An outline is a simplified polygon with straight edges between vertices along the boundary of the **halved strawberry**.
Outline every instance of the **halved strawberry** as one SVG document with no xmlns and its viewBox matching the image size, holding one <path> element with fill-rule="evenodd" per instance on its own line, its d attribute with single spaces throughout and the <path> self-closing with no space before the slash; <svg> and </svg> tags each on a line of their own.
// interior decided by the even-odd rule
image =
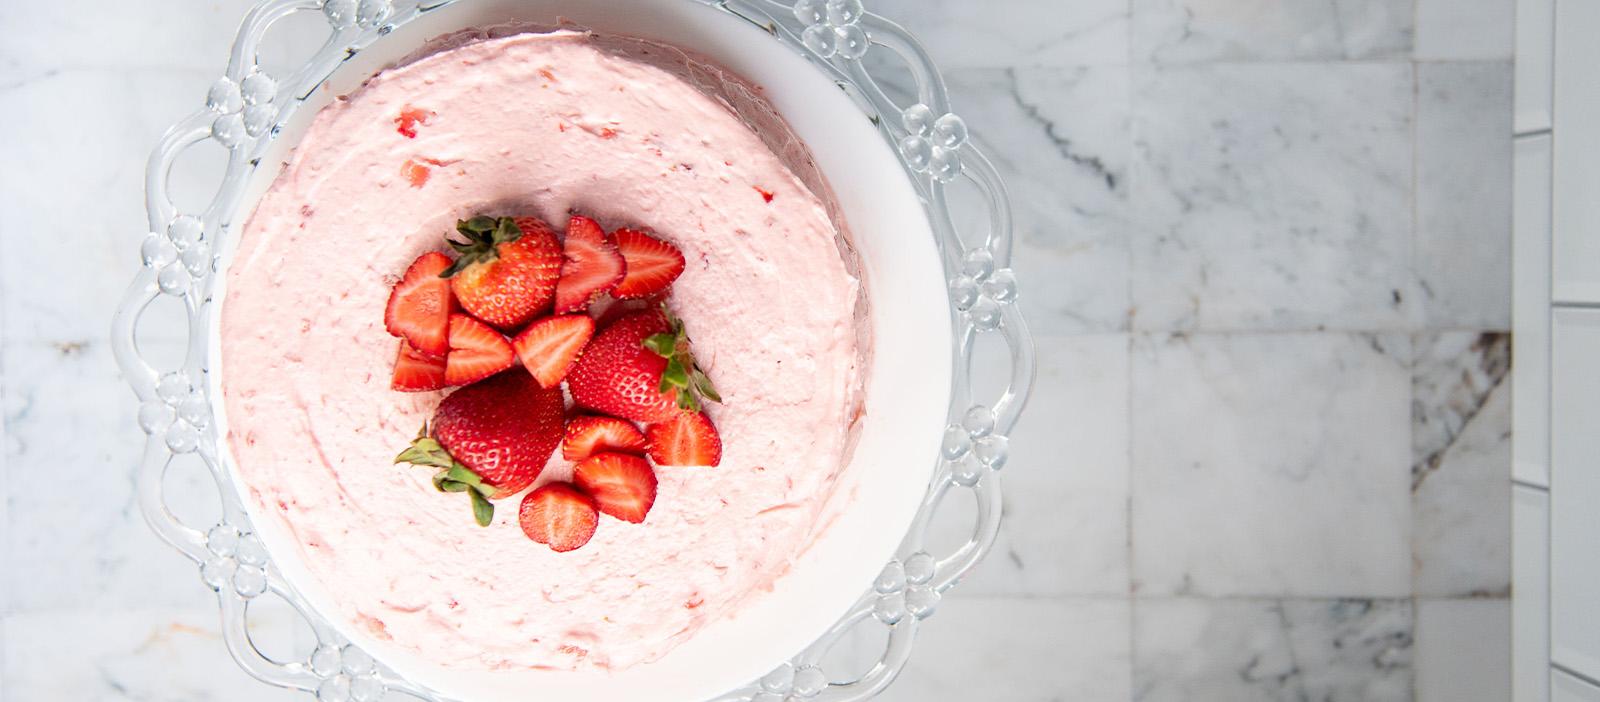
<svg viewBox="0 0 1600 702">
<path fill-rule="evenodd" d="M 646 437 L 632 422 L 608 416 L 589 415 L 575 417 L 568 422 L 561 447 L 563 457 L 570 461 L 582 461 L 597 453 L 607 452 L 643 455 L 648 447 Z"/>
<path fill-rule="evenodd" d="M 565 552 L 581 547 L 591 539 L 598 522 L 598 514 L 595 500 L 569 483 L 552 482 L 533 490 L 522 501 L 519 513 L 519 523 L 525 534 L 535 542 L 546 544 L 554 551 Z"/>
<path fill-rule="evenodd" d="M 626 264 L 615 243 L 593 219 L 574 215 L 569 221 L 562 253 L 563 257 L 559 280 L 555 289 L 555 314 L 563 314 L 581 310 L 601 294 L 609 291 L 624 278 Z"/>
<path fill-rule="evenodd" d="M 619 252 L 625 261 L 625 276 L 611 292 L 618 299 L 644 298 L 666 289 L 685 269 L 685 259 L 682 253 L 673 245 L 636 230 L 624 228 L 615 231 L 614 235 Z"/>
<path fill-rule="evenodd" d="M 649 455 L 658 466 L 716 466 L 720 464 L 722 446 L 720 437 L 714 425 L 704 412 L 684 412 L 669 420 L 647 426 L 646 432 L 650 446 Z"/>
<path fill-rule="evenodd" d="M 433 357 L 420 353 L 405 340 L 401 339 L 399 343 L 399 351 L 394 366 L 391 384 L 391 389 L 403 392 L 421 392 L 441 389 L 446 386 L 445 378 L 446 362 L 443 357 Z"/>
<path fill-rule="evenodd" d="M 588 492 L 601 512 L 627 522 L 638 523 L 643 521 L 653 505 L 657 489 L 657 480 L 654 471 L 644 459 L 637 456 L 615 453 L 601 453 L 585 460 L 574 469 L 573 477 L 578 486 Z"/>
<path fill-rule="evenodd" d="M 559 384 L 578 357 L 593 334 L 595 327 L 594 321 L 586 315 L 570 314 L 549 317 L 536 321 L 520 333 L 513 339 L 512 344 L 524 367 L 546 388 L 554 388 Z"/>
<path fill-rule="evenodd" d="M 510 367 L 515 361 L 515 353 L 509 341 L 494 328 L 466 314 L 452 314 L 449 319 L 449 352 L 446 359 L 445 381 L 450 385 L 464 385 L 486 378 Z"/>
<path fill-rule="evenodd" d="M 395 284 L 387 301 L 384 318 L 386 330 L 392 335 L 402 337 L 416 350 L 431 356 L 442 358 L 449 349 L 448 338 L 449 317 L 456 308 L 449 281 L 439 277 L 440 273 L 452 265 L 451 259 L 441 252 L 428 252 L 420 256 L 410 264 L 400 281 Z"/>
</svg>

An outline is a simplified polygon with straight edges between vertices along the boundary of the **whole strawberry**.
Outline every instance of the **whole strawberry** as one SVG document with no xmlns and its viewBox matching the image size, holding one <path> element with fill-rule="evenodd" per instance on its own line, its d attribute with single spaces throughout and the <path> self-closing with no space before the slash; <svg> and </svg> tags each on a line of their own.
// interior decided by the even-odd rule
<svg viewBox="0 0 1600 702">
<path fill-rule="evenodd" d="M 431 423 L 406 451 L 397 456 L 396 461 L 439 468 L 432 482 L 442 492 L 467 492 L 472 500 L 475 518 L 485 527 L 493 516 L 493 506 L 487 501 L 513 495 L 533 483 L 564 436 L 564 402 L 559 388 L 543 389 L 530 374 L 513 369 L 447 395 L 436 410 Z"/>
<path fill-rule="evenodd" d="M 505 331 L 520 327 L 548 309 L 553 299 L 562 264 L 562 247 L 547 225 L 533 217 L 498 217 L 478 216 L 457 222 L 457 231 L 465 241 L 447 240 L 460 255 L 454 264 L 439 275 L 451 280 L 451 288 L 460 306 L 475 317 Z"/>
<path fill-rule="evenodd" d="M 647 423 L 663 422 L 684 410 L 698 411 L 702 400 L 721 401 L 709 379 L 695 364 L 682 323 L 663 310 L 649 310 L 621 316 L 593 338 L 567 376 L 568 387 L 576 404 L 610 415 Z"/>
</svg>

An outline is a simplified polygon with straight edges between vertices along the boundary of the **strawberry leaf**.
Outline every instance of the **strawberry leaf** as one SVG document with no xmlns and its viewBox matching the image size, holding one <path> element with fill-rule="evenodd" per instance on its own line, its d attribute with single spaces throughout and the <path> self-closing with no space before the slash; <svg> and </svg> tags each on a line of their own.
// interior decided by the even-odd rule
<svg viewBox="0 0 1600 702">
<path fill-rule="evenodd" d="M 473 264 L 492 262 L 498 258 L 497 245 L 516 241 L 522 237 L 522 231 L 511 217 L 494 218 L 480 215 L 466 220 L 458 220 L 456 228 L 465 241 L 458 241 L 447 236 L 445 242 L 461 255 L 453 264 L 438 275 L 442 278 L 450 278 Z"/>
<path fill-rule="evenodd" d="M 474 517 L 477 524 L 482 527 L 488 527 L 492 521 L 494 512 L 494 507 L 482 493 L 478 490 L 474 489 L 469 492 L 471 500 Z"/>
<path fill-rule="evenodd" d="M 396 457 L 395 463 L 410 463 L 416 465 L 447 469 L 454 465 L 454 460 L 439 442 L 432 438 L 424 435 L 414 441 L 412 445 Z"/>
<path fill-rule="evenodd" d="M 675 352 L 677 341 L 676 335 L 669 333 L 660 333 L 649 336 L 643 343 L 645 347 L 655 353 L 665 358 L 672 358 Z"/>
</svg>

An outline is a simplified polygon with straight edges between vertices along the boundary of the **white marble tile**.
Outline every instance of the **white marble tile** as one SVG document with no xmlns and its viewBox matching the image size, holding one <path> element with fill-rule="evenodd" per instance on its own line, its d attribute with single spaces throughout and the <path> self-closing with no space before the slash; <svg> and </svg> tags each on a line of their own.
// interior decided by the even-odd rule
<svg viewBox="0 0 1600 702">
<path fill-rule="evenodd" d="M 1194 63 L 1207 61 L 1404 58 L 1410 54 L 1413 22 L 1412 0 L 1131 0 L 1131 39 L 1134 61 L 1161 63 Z"/>
<path fill-rule="evenodd" d="M 1511 319 L 1511 135 L 1511 64 L 1503 62 L 1425 63 L 1417 64 L 1416 169 L 1416 229 L 1415 265 L 1423 297 L 1419 306 L 1425 328 L 1483 328 L 1509 330 Z"/>
<path fill-rule="evenodd" d="M 998 0 L 982 4 L 959 0 L 865 0 L 867 9 L 900 24 L 914 34 L 941 68 L 1126 64 L 1128 59 L 1128 0 L 1075 0 L 1071 2 L 1040 2 L 1036 0 Z"/>
<path fill-rule="evenodd" d="M 1408 339 L 1403 335 L 1281 333 L 1135 336 L 1132 357 L 1132 558 L 1134 591 L 1142 595 L 1401 597 L 1410 593 Z"/>
<path fill-rule="evenodd" d="M 308 695 L 270 687 L 253 680 L 232 661 L 220 637 L 215 606 L 176 609 L 160 608 L 117 609 L 95 608 L 85 601 L 82 608 L 7 615 L 4 624 L 4 668 L 0 675 L 6 700 L 104 700 L 110 702 L 153 700 L 164 702 L 298 702 L 310 699 Z M 292 623 L 281 619 L 262 623 L 265 636 L 287 636 Z"/>
<path fill-rule="evenodd" d="M 4 446 L 6 521 L 0 531 L 7 560 L 0 573 L 6 592 L 4 611 L 13 612 L 80 606 L 92 602 L 108 607 L 190 605 L 209 597 L 193 564 L 156 538 L 145 525 L 134 496 L 133 471 L 145 439 L 135 423 L 136 403 L 120 378 L 105 343 L 97 339 L 82 347 L 8 342 L 3 359 L 5 386 L 3 409 L 8 434 Z M 217 491 L 204 472 L 186 470 L 169 476 L 168 484 L 177 495 L 168 501 L 180 516 L 215 519 Z"/>
<path fill-rule="evenodd" d="M 1504 596 L 1510 591 L 1511 387 L 1509 380 L 1510 336 L 1503 333 L 1447 332 L 1413 336 L 1414 359 L 1412 389 L 1412 516 L 1414 592 L 1422 596 Z"/>
<path fill-rule="evenodd" d="M 1136 71 L 1133 94 L 1134 148 L 1129 202 L 1134 215 L 1131 282 L 1135 330 L 1398 329 L 1408 325 L 1412 283 L 1410 265 L 1412 68 L 1402 63 L 1302 64 L 1226 64 Z"/>
<path fill-rule="evenodd" d="M 1025 599 L 956 596 L 944 599 L 936 613 L 918 630 L 916 651 L 901 677 L 880 699 L 884 702 L 952 702 L 972 700 L 1044 701 L 1051 700 L 1128 700 L 1130 695 L 1129 602 L 1121 599 Z"/>
<path fill-rule="evenodd" d="M 138 248 L 148 228 L 143 193 L 145 159 L 163 131 L 179 117 L 202 104 L 209 80 L 205 72 L 158 69 L 120 70 L 85 68 L 64 71 L 0 90 L 0 113 L 7 115 L 7 130 L 30 138 L 8 140 L 5 153 L 7 167 L 0 170 L 0 231 L 5 232 L 7 253 L 0 257 L 0 333 L 7 341 L 29 339 L 69 342 L 102 339 L 108 332 L 112 310 L 139 268 Z M 70 256 L 10 247 L 50 239 L 55 250 L 72 251 Z M 84 103 L 91 95 L 97 108 L 79 110 L 72 119 L 62 119 L 62 106 Z M 42 173 L 59 173 L 61 177 L 40 177 Z"/>
<path fill-rule="evenodd" d="M 1511 698 L 1510 660 L 1511 654 L 1511 605 L 1506 599 L 1441 599 L 1419 598 L 1416 603 L 1415 668 L 1417 702 L 1502 702 Z"/>
<path fill-rule="evenodd" d="M 948 75 L 953 105 L 983 142 L 1010 190 L 1017 247 L 1014 260 L 1021 288 L 1021 304 L 1034 330 L 1044 333 L 1074 333 L 1125 330 L 1128 310 L 1127 177 L 1129 155 L 1128 70 L 1124 67 L 956 70 Z M 974 222 L 973 210 L 961 210 L 960 226 Z"/>
<path fill-rule="evenodd" d="M 1125 334 L 1086 336 L 1039 336 L 1035 341 L 1041 351 L 1033 398 L 1011 436 L 1012 453 L 1002 474 L 1005 504 L 1000 536 L 990 556 L 961 584 L 961 594 L 998 595 L 1125 595 L 1128 591 L 1128 340 Z M 971 499 L 950 503 L 953 519 L 936 521 L 931 542 L 952 549 L 970 535 L 975 512 Z"/>
<path fill-rule="evenodd" d="M 1416 35 L 1413 55 L 1420 60 L 1473 60 L 1482 59 L 1503 60 L 1511 58 L 1513 51 L 1514 3 L 1508 0 L 1416 0 Z"/>
<path fill-rule="evenodd" d="M 68 0 L 61 2 L 7 2 L 0 6 L 0 27 L 29 27 L 31 31 L 13 32 L 0 47 L 0 75 L 6 83 L 54 72 L 68 72 L 85 67 L 106 68 L 202 68 L 221 72 L 234 37 L 233 31 L 256 0 L 147 0 L 136 4 L 114 0 Z"/>
<path fill-rule="evenodd" d="M 1134 602 L 1134 701 L 1139 702 L 1276 702 L 1282 700 L 1317 700 L 1321 702 L 1399 702 L 1411 700 L 1412 610 L 1408 600 L 1325 600 L 1142 598 Z"/>
</svg>

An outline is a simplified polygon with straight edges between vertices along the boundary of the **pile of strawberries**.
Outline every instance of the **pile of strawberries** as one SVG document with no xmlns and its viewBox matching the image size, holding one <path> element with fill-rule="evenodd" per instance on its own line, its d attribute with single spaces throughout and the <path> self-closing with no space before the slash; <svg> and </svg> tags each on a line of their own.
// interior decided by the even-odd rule
<svg viewBox="0 0 1600 702">
<path fill-rule="evenodd" d="M 571 551 L 590 541 L 602 513 L 631 523 L 642 523 L 656 500 L 655 466 L 717 466 L 721 458 L 721 439 L 700 404 L 720 399 L 708 377 L 695 362 L 684 326 L 661 301 L 686 264 L 679 249 L 642 231 L 624 228 L 608 233 L 590 217 L 572 216 L 562 238 L 536 217 L 475 217 L 457 223 L 458 239 L 446 238 L 456 257 L 433 251 L 416 258 L 391 292 L 385 312 L 385 328 L 400 340 L 390 387 L 406 393 L 452 388 L 414 442 L 395 461 L 436 468 L 432 483 L 439 491 L 467 493 L 478 525 L 491 524 L 495 501 L 516 495 L 534 483 L 557 447 L 575 465 L 571 482 L 547 482 L 522 498 L 518 522 L 528 537 L 557 551 Z M 561 386 L 564 381 L 573 404 L 570 413 Z"/>
</svg>

